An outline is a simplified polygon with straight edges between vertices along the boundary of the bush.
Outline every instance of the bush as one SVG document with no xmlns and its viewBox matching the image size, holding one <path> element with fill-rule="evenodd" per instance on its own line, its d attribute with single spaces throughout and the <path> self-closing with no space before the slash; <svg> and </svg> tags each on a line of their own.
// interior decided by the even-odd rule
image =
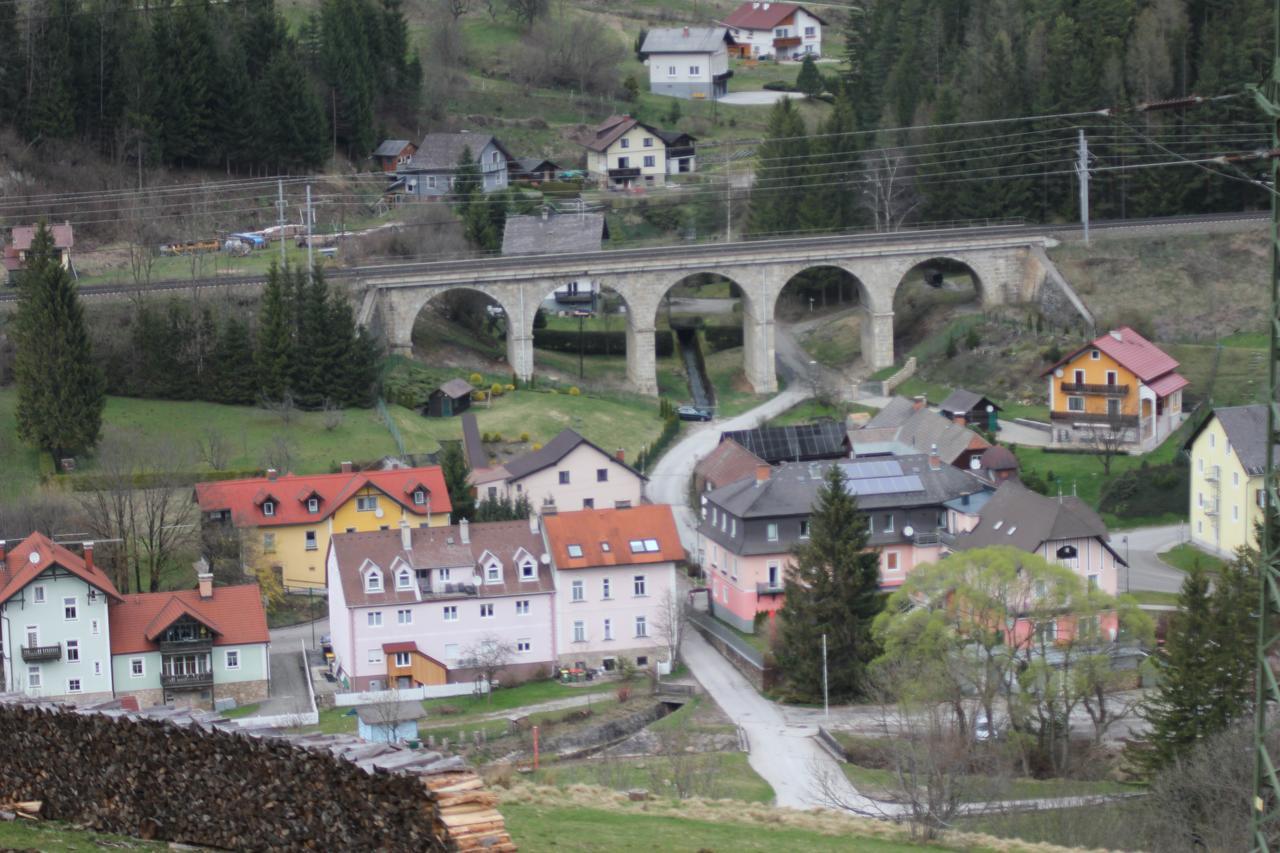
<svg viewBox="0 0 1280 853">
<path fill-rule="evenodd" d="M 492 441 L 496 443 L 502 442 L 504 440 L 501 433 L 496 432 L 492 434 Z"/>
<path fill-rule="evenodd" d="M 582 331 L 581 336 L 582 352 L 587 355 L 623 355 L 626 351 L 626 331 Z M 535 348 L 576 355 L 579 351 L 579 331 L 573 330 L 535 329 L 533 337 Z M 654 332 L 655 346 L 655 356 L 660 357 L 668 357 L 674 353 L 674 337 L 670 330 L 663 330 Z"/>
<path fill-rule="evenodd" d="M 504 386 L 504 390 L 509 393 L 516 391 L 516 386 L 513 384 L 508 384 Z"/>
<path fill-rule="evenodd" d="M 1099 510 L 1121 517 L 1142 517 L 1185 513 L 1189 484 L 1189 470 L 1186 466 L 1175 464 L 1156 465 L 1128 471 L 1115 477 L 1103 488 L 1099 501 Z"/>
<path fill-rule="evenodd" d="M 741 326 L 711 326 L 705 328 L 704 335 L 708 349 L 713 352 L 742 347 L 743 343 L 743 330 Z"/>
<path fill-rule="evenodd" d="M 503 387 L 500 383 L 493 383 L 489 390 L 489 394 L 493 397 L 501 396 L 504 392 Z"/>
<path fill-rule="evenodd" d="M 531 449 L 536 452 L 542 449 L 542 444 L 538 443 L 534 443 Z"/>
<path fill-rule="evenodd" d="M 530 439 L 530 434 L 527 432 L 522 432 L 520 435 L 520 441 L 523 443 L 527 443 Z"/>
<path fill-rule="evenodd" d="M 571 386 L 568 390 L 568 394 L 575 397 L 581 395 L 580 389 L 576 386 Z"/>
<path fill-rule="evenodd" d="M 763 86 L 762 89 L 773 91 L 792 92 L 796 91 L 794 86 L 784 81 L 778 80 L 766 82 Z"/>
<path fill-rule="evenodd" d="M 474 386 L 478 386 L 482 385 L 484 380 L 482 375 L 478 373 L 472 373 L 469 377 L 469 382 Z"/>
<path fill-rule="evenodd" d="M 1061 360 L 1063 356 L 1062 349 L 1055 343 L 1044 350 L 1040 354 L 1043 361 L 1049 363 L 1055 363 Z"/>
</svg>

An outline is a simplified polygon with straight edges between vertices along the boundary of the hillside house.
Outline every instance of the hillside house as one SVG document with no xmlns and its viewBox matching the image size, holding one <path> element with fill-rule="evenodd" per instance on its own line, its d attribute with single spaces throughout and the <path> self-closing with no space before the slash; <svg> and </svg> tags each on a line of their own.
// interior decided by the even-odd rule
<svg viewBox="0 0 1280 853">
<path fill-rule="evenodd" d="M 323 589 L 327 583 L 324 562 L 330 538 L 334 533 L 393 529 L 402 518 L 415 526 L 447 526 L 452 507 L 440 466 L 359 472 L 345 461 L 339 473 L 316 475 L 281 475 L 270 469 L 267 476 L 196 484 L 195 495 L 207 535 L 222 535 L 230 528 L 241 532 L 246 564 L 275 571 L 285 586 L 291 589 Z"/>
<path fill-rule="evenodd" d="M 611 188 L 626 188 L 663 185 L 667 175 L 695 171 L 694 139 L 687 134 L 663 131 L 628 116 L 611 116 L 598 126 L 582 132 L 574 140 L 586 149 L 586 167 L 589 174 L 597 181 Z"/>
<path fill-rule="evenodd" d="M 641 668 L 667 657 L 665 632 L 671 609 L 680 606 L 675 564 L 686 557 L 669 505 L 648 505 L 622 509 L 585 510 L 544 515 L 545 537 L 554 572 L 557 657 L 561 665 L 613 669 L 622 655 L 631 659 Z"/>
<path fill-rule="evenodd" d="M 371 156 L 384 173 L 395 173 L 398 168 L 408 163 L 417 150 L 417 146 L 410 140 L 390 139 L 383 141 Z"/>
<path fill-rule="evenodd" d="M 929 409 L 925 397 L 919 396 L 913 399 L 896 397 L 861 427 L 847 430 L 847 444 L 851 455 L 856 458 L 908 455 L 935 451 L 947 464 L 964 469 L 977 470 L 980 466 L 980 457 L 991 446 L 981 435 L 964 425 L 965 418 L 961 416 L 952 419 Z"/>
<path fill-rule="evenodd" d="M 640 51 L 649 68 L 650 92 L 688 99 L 717 99 L 727 94 L 728 79 L 734 74 L 729 68 L 727 44 L 731 42 L 727 27 L 707 27 L 660 28 L 648 30 Z"/>
<path fill-rule="evenodd" d="M 549 159 L 533 157 L 534 158 L 524 158 L 514 161 L 512 177 L 515 180 L 526 181 L 536 183 L 555 180 L 561 169 L 559 165 Z"/>
<path fill-rule="evenodd" d="M 998 426 L 998 415 L 1002 408 L 986 396 L 958 387 L 939 406 L 939 410 L 943 416 L 963 425 L 972 425 L 980 429 L 985 429 Z"/>
<path fill-rule="evenodd" d="M 1258 548 L 1257 531 L 1263 517 L 1266 461 L 1267 407 L 1262 405 L 1217 408 L 1184 443 L 1191 456 L 1191 477 L 1189 497 L 1191 543 L 1212 553 L 1231 558 L 1241 548 Z M 1276 458 L 1280 460 L 1280 445 L 1276 445 Z"/>
<path fill-rule="evenodd" d="M 535 513 L 549 507 L 561 510 L 620 508 L 639 506 L 643 500 L 644 475 L 626 463 L 624 452 L 620 449 L 611 454 L 571 429 L 565 429 L 540 449 L 523 454 L 499 465 L 473 468 L 469 480 L 479 500 L 527 497 Z"/>
<path fill-rule="evenodd" d="M 469 409 L 475 388 L 465 380 L 457 378 L 447 381 L 431 391 L 422 410 L 423 415 L 429 417 L 449 417 L 463 413 Z"/>
<path fill-rule="evenodd" d="M 545 210 L 539 215 L 508 216 L 505 222 L 502 255 L 562 255 L 601 251 L 603 241 L 609 237 L 607 222 L 602 213 L 553 214 Z M 599 289 L 599 282 L 589 278 L 579 278 L 562 285 L 553 292 L 556 303 L 594 305 Z"/>
<path fill-rule="evenodd" d="M 699 460 L 694 469 L 695 490 L 700 493 L 714 490 L 754 475 L 760 466 L 769 464 L 733 439 L 728 437 L 722 437 L 720 443 L 706 456 Z"/>
<path fill-rule="evenodd" d="M 553 576 L 537 517 L 528 521 L 494 522 L 423 528 L 402 522 L 396 530 L 338 534 L 333 537 L 327 556 L 330 630 L 334 652 L 334 670 L 345 688 L 363 691 L 473 681 L 479 674 L 468 652 L 489 637 L 511 645 L 514 657 L 502 677 L 519 681 L 549 669 L 556 659 L 553 635 Z"/>
<path fill-rule="evenodd" d="M 803 7 L 795 4 L 764 2 L 749 0 L 733 11 L 723 22 L 728 28 L 734 54 L 743 58 L 801 59 L 806 55 L 821 56 L 822 31 L 825 21 Z"/>
<path fill-rule="evenodd" d="M 38 227 L 39 226 L 15 226 L 12 230 L 11 241 L 0 254 L 0 265 L 2 265 L 9 284 L 15 284 L 18 273 L 24 268 L 27 256 L 32 246 Z M 59 252 L 61 267 L 75 274 L 71 259 L 71 251 L 74 245 L 74 229 L 68 221 L 61 225 L 53 224 L 48 226 L 52 234 L 55 248 Z"/>
<path fill-rule="evenodd" d="M 1123 327 L 1108 332 L 1072 352 L 1042 373 L 1047 380 L 1053 443 L 1060 446 L 1083 446 L 1113 436 L 1129 449 L 1141 452 L 1154 449 L 1183 422 L 1182 391 L 1190 383 L 1175 371 L 1179 363 L 1131 328 Z"/>
<path fill-rule="evenodd" d="M 440 198 L 451 192 L 464 151 L 470 151 L 472 159 L 478 163 L 482 175 L 481 188 L 485 193 L 504 189 L 510 184 L 510 164 L 514 159 L 502 143 L 492 135 L 464 131 L 455 133 L 431 133 L 424 136 L 415 153 L 404 163 L 397 167 L 395 180 L 388 190 L 422 198 Z"/>
</svg>

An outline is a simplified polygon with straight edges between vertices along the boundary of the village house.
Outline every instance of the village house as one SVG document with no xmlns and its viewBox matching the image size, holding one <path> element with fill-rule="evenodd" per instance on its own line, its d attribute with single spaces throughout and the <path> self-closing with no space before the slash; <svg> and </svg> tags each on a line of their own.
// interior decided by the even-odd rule
<svg viewBox="0 0 1280 853">
<path fill-rule="evenodd" d="M 676 579 L 676 563 L 686 558 L 669 505 L 649 505 L 623 509 L 597 509 L 544 515 L 546 541 L 554 572 L 557 658 L 562 665 L 613 670 L 623 655 L 640 667 L 650 666 L 667 657 L 666 646 L 672 611 L 681 605 Z"/>
<path fill-rule="evenodd" d="M 723 22 L 728 27 L 735 54 L 743 58 L 801 59 L 806 55 L 821 56 L 822 28 L 826 22 L 801 6 L 789 3 L 777 3 L 749 0 L 733 11 Z"/>
<path fill-rule="evenodd" d="M 546 158 L 534 157 L 530 158 L 521 158 L 513 162 L 512 180 L 525 181 L 535 183 L 555 180 L 562 170 L 558 164 Z"/>
<path fill-rule="evenodd" d="M 402 519 L 416 526 L 447 526 L 452 508 L 440 466 L 359 472 L 345 461 L 339 473 L 318 475 L 280 475 L 269 469 L 265 477 L 198 483 L 194 490 L 206 534 L 219 534 L 233 529 L 241 535 L 243 560 L 246 565 L 273 569 L 287 589 L 324 589 L 326 582 L 324 563 L 330 537 L 335 533 L 392 529 Z"/>
<path fill-rule="evenodd" d="M 501 676 L 506 680 L 523 681 L 550 670 L 556 659 L 553 632 L 553 576 L 537 517 L 527 521 L 467 523 L 444 527 L 412 527 L 405 520 L 394 530 L 337 534 L 332 538 L 327 557 L 330 631 L 334 653 L 333 669 L 345 689 L 358 691 L 416 687 L 474 680 L 480 674 L 473 656 L 484 641 L 494 640 L 511 648 L 510 659 Z"/>
<path fill-rule="evenodd" d="M 727 43 L 731 41 L 726 27 L 707 27 L 659 28 L 647 31 L 640 52 L 649 67 L 650 92 L 688 99 L 717 99 L 727 94 L 728 79 L 734 74 L 728 67 Z"/>
<path fill-rule="evenodd" d="M 1048 381 L 1048 394 L 1053 441 L 1055 445 L 1087 446 L 1093 442 L 1114 440 L 1129 449 L 1141 452 L 1154 449 L 1183 422 L 1182 392 L 1189 382 L 1175 371 L 1179 363 L 1128 326 L 1108 332 L 1072 352 L 1043 372 Z"/>
<path fill-rule="evenodd" d="M 731 438 L 722 435 L 721 441 L 711 452 L 697 462 L 694 469 L 695 492 L 711 491 L 755 475 L 760 465 L 768 465 L 765 461 Z"/>
<path fill-rule="evenodd" d="M 198 589 L 126 595 L 110 606 L 111 635 L 110 642 L 112 676 L 117 696 L 133 695 L 141 706 L 165 704 L 213 709 L 216 699 L 233 698 L 239 706 L 267 699 L 270 674 L 269 637 L 261 590 L 257 584 L 214 587 L 212 574 L 203 572 L 197 575 Z"/>
<path fill-rule="evenodd" d="M 538 215 L 511 215 L 506 218 L 503 237 L 502 254 L 507 256 L 520 255 L 563 255 L 602 251 L 602 242 L 609 237 L 605 216 L 601 213 L 586 213 L 554 214 L 545 209 Z M 599 293 L 599 282 L 590 278 L 577 278 L 559 286 L 552 295 L 558 304 L 586 305 L 595 310 L 595 296 Z"/>
<path fill-rule="evenodd" d="M 695 171 L 694 138 L 678 131 L 665 132 L 626 115 L 610 117 L 598 126 L 580 133 L 575 139 L 587 152 L 586 169 L 594 179 L 612 188 L 625 188 L 662 185 L 667 175 Z"/>
<path fill-rule="evenodd" d="M 917 564 L 937 561 L 950 538 L 971 528 L 990 493 L 990 486 L 978 478 L 945 463 L 937 456 L 920 454 L 887 459 L 790 463 L 774 468 L 761 464 L 753 476 L 703 494 L 700 510 L 700 559 L 711 593 L 713 614 L 743 632 L 754 632 L 757 614 L 778 611 L 783 605 L 785 575 L 793 547 L 809 538 L 810 511 L 832 463 L 840 466 L 847 490 L 857 497 L 859 508 L 869 516 L 869 545 L 880 552 L 882 587 L 895 588 Z"/>
<path fill-rule="evenodd" d="M 962 413 L 950 418 L 929 409 L 924 396 L 913 398 L 896 397 L 861 427 L 847 430 L 847 443 L 851 456 L 858 458 L 908 455 L 935 450 L 945 463 L 959 468 L 977 471 L 980 467 L 980 459 L 990 445 L 981 435 L 964 425 L 968 419 Z"/>
<path fill-rule="evenodd" d="M 523 454 L 503 463 L 473 468 L 469 478 L 478 499 L 509 499 L 514 501 L 526 496 L 535 512 L 550 506 L 560 510 L 623 508 L 642 504 L 645 476 L 626 463 L 624 451 L 618 448 L 612 455 L 571 429 L 565 429 L 540 449 Z M 464 447 L 476 444 L 464 440 Z"/>
<path fill-rule="evenodd" d="M 939 410 L 942 415 L 958 423 L 972 425 L 980 429 L 994 429 L 998 427 L 998 414 L 1003 408 L 984 395 L 961 388 L 956 388 L 939 406 Z"/>
<path fill-rule="evenodd" d="M 408 163 L 417 150 L 417 146 L 409 140 L 395 139 L 389 139 L 383 141 L 371 156 L 384 173 L 394 173 L 400 167 Z"/>
<path fill-rule="evenodd" d="M 463 154 L 467 150 L 478 165 L 482 176 L 481 188 L 485 193 L 504 189 L 510 184 L 510 164 L 514 159 L 505 147 L 493 135 L 462 131 L 454 133 L 431 133 L 426 135 L 408 160 L 396 168 L 396 177 L 388 192 L 402 192 L 410 196 L 436 198 L 448 195 L 452 189 Z"/>
<path fill-rule="evenodd" d="M 24 268 L 28 254 L 31 249 L 39 226 L 15 226 L 12 231 L 10 244 L 6 245 L 0 255 L 0 261 L 10 284 L 15 284 L 18 273 Z M 60 225 L 54 224 L 48 226 L 53 238 L 55 250 L 59 252 L 61 267 L 74 273 L 71 258 L 71 250 L 74 245 L 74 231 L 70 221 Z"/>
<path fill-rule="evenodd" d="M 1188 439 L 1185 446 L 1190 451 L 1191 469 L 1189 518 L 1192 544 L 1229 559 L 1241 548 L 1258 547 L 1257 533 L 1263 518 L 1266 461 L 1267 409 L 1265 405 L 1216 408 Z M 1280 445 L 1276 445 L 1276 458 L 1280 460 Z"/>
</svg>

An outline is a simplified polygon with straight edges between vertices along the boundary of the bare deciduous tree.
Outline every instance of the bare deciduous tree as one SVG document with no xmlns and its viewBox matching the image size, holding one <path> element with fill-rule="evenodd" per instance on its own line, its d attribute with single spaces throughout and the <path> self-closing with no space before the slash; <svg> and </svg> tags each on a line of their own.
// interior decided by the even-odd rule
<svg viewBox="0 0 1280 853">
<path fill-rule="evenodd" d="M 337 429 L 343 425 L 345 418 L 345 411 L 330 399 L 326 398 L 322 407 L 323 426 L 325 430 L 331 432 Z"/>
<path fill-rule="evenodd" d="M 511 643 L 494 634 L 487 634 L 463 651 L 462 662 L 464 666 L 478 670 L 488 684 L 489 690 L 489 701 L 492 701 L 492 691 L 497 675 L 511 663 L 515 650 Z"/>
<path fill-rule="evenodd" d="M 723 755 L 717 752 L 699 752 L 686 728 L 658 732 L 658 742 L 654 753 L 656 760 L 648 763 L 652 790 L 657 791 L 669 790 L 677 799 L 688 799 L 693 797 L 714 798 L 720 796 L 720 781 L 723 776 Z"/>
<path fill-rule="evenodd" d="M 668 588 L 661 598 L 651 622 L 654 634 L 663 644 L 667 650 L 668 660 L 674 668 L 679 659 L 680 645 L 688 619 L 686 606 L 683 598 L 676 589 Z"/>
<path fill-rule="evenodd" d="M 268 400 L 264 399 L 259 402 L 260 407 L 270 412 L 278 417 L 285 426 L 290 425 L 298 413 L 294 398 L 291 392 L 286 390 L 279 400 Z"/>
<path fill-rule="evenodd" d="M 921 201 L 915 190 L 910 167 L 901 151 L 887 149 L 878 149 L 867 153 L 863 159 L 866 167 L 865 176 L 862 180 L 862 202 L 864 207 L 872 212 L 876 231 L 896 231 Z"/>
<path fill-rule="evenodd" d="M 266 469 L 273 469 L 281 473 L 286 473 L 292 469 L 296 456 L 297 445 L 290 437 L 283 435 L 275 435 L 263 451 L 262 458 L 262 467 Z"/>
<path fill-rule="evenodd" d="M 1083 441 L 1094 453 L 1103 467 L 1105 476 L 1109 476 L 1114 458 L 1123 452 L 1126 445 L 1132 440 L 1134 429 L 1126 425 L 1120 416 L 1112 416 L 1104 423 L 1094 425 L 1081 430 Z"/>
<path fill-rule="evenodd" d="M 374 738 L 377 742 L 394 743 L 398 742 L 397 729 L 403 718 L 401 705 L 408 704 L 401 699 L 400 690 L 393 685 L 388 685 L 388 689 L 381 692 L 377 699 L 362 708 L 366 720 L 372 725 Z"/>
<path fill-rule="evenodd" d="M 537 22 L 521 45 L 519 51 L 519 60 L 515 65 L 523 83 L 530 86 L 555 86 L 574 87 L 580 92 L 611 94 L 619 89 L 619 63 L 626 58 L 629 49 L 607 27 L 593 17 L 565 16 L 554 20 L 544 19 Z"/>
<path fill-rule="evenodd" d="M 206 427 L 196 439 L 196 449 L 200 459 L 214 471 L 221 471 L 226 469 L 229 463 L 231 451 L 231 445 L 224 434 L 215 427 Z"/>
</svg>

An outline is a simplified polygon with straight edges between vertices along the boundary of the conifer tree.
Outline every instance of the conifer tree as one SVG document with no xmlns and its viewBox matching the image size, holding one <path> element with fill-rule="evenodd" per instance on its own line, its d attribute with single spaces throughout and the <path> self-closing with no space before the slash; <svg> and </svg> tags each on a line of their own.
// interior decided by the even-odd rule
<svg viewBox="0 0 1280 853">
<path fill-rule="evenodd" d="M 259 392 L 255 377 L 253 344 L 247 324 L 234 316 L 223 325 L 213 356 L 213 374 L 210 381 L 210 399 L 216 402 L 234 405 L 245 405 L 254 403 Z"/>
<path fill-rule="evenodd" d="M 19 438 L 59 457 L 93 448 L 100 435 L 105 398 L 103 374 L 94 361 L 78 293 L 62 263 L 50 229 L 41 222 L 18 282 L 18 311 L 14 320 L 16 349 L 14 373 L 18 389 L 17 420 Z"/>
<path fill-rule="evenodd" d="M 255 357 L 259 394 L 264 400 L 275 401 L 283 399 L 285 393 L 291 391 L 292 367 L 294 351 L 293 333 L 295 328 L 290 271 L 288 267 L 282 269 L 272 262 L 263 292 L 259 318 L 257 343 Z"/>
<path fill-rule="evenodd" d="M 818 70 L 812 55 L 806 54 L 804 58 L 796 80 L 796 89 L 807 97 L 812 98 L 822 93 L 825 87 L 822 77 Z"/>
<path fill-rule="evenodd" d="M 318 270 L 311 277 L 299 269 L 298 281 L 300 304 L 293 370 L 293 385 L 296 402 L 303 408 L 318 409 L 331 394 L 333 381 L 340 367 L 338 352 L 349 346 L 349 341 L 336 341 L 332 331 L 332 311 L 328 289 L 323 276 Z"/>
<path fill-rule="evenodd" d="M 804 119 L 788 97 L 776 103 L 771 109 L 766 140 L 758 147 L 756 172 L 749 217 L 749 230 L 754 234 L 780 233 L 796 229 L 800 222 L 800 210 L 804 201 L 805 175 L 809 168 L 809 149 Z"/>
<path fill-rule="evenodd" d="M 879 592 L 879 556 L 868 548 L 869 526 L 866 515 L 859 511 L 855 497 L 847 491 L 840 466 L 830 465 L 810 516 L 810 538 L 795 547 L 785 580 L 786 607 L 781 613 L 781 627 L 776 655 L 780 671 L 785 674 L 789 691 L 797 698 L 811 701 L 822 699 L 822 636 L 826 634 L 829 694 L 832 701 L 848 701 L 864 695 L 866 666 L 879 652 L 872 634 L 872 622 L 884 605 Z"/>
<path fill-rule="evenodd" d="M 467 480 L 469 470 L 459 442 L 453 442 L 446 445 L 441 458 L 441 465 L 452 507 L 451 522 L 456 523 L 464 519 L 471 520 L 475 511 L 475 500 L 471 492 L 471 487 Z"/>
</svg>

